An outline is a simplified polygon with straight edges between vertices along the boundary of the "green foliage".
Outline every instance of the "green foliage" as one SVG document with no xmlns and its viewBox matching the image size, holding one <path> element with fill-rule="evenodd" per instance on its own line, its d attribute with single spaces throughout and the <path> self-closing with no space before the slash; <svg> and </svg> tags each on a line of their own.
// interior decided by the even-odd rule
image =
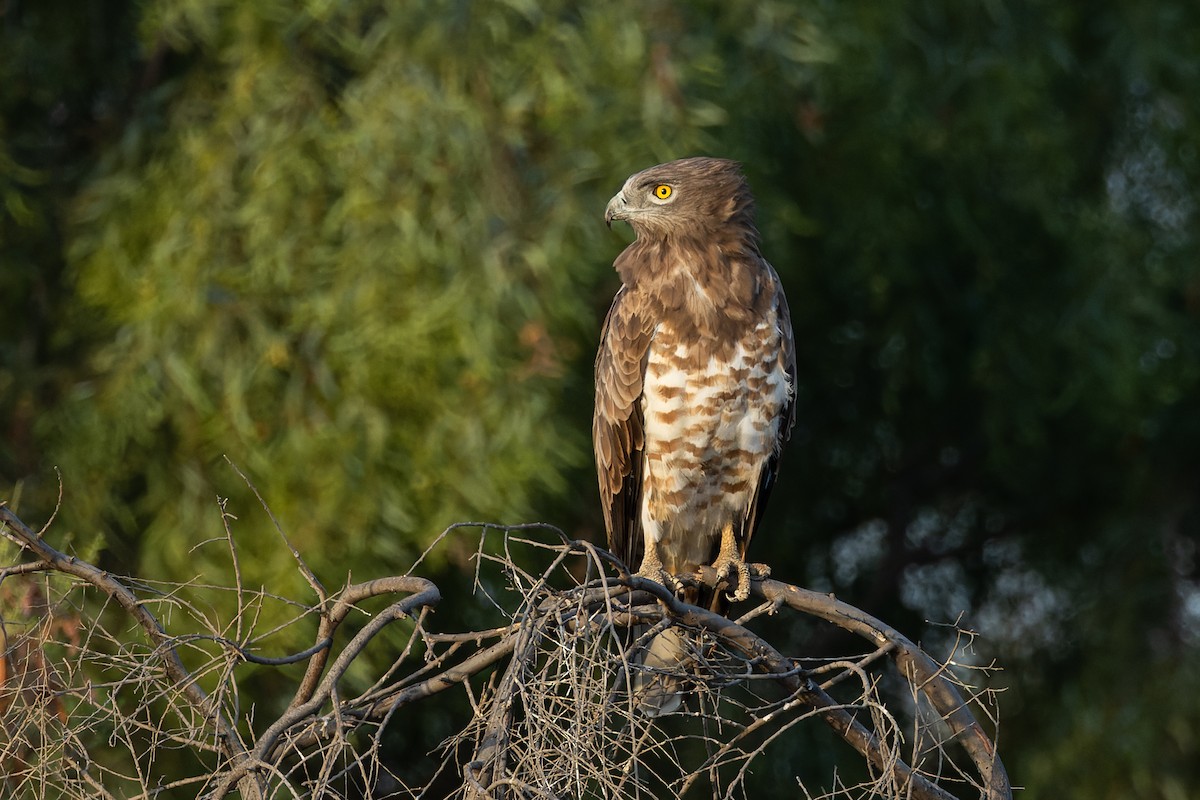
<svg viewBox="0 0 1200 800">
<path fill-rule="evenodd" d="M 785 277 L 801 342 L 801 453 L 785 465 L 798 488 L 780 517 L 801 530 L 826 533 L 785 570 L 807 569 L 814 579 L 912 628 L 961 614 L 982 628 L 981 658 L 999 655 L 1016 712 L 1001 723 L 1015 781 L 1051 795 L 1167 797 L 1200 780 L 1185 746 L 1196 719 L 1194 706 L 1169 699 L 1196 695 L 1195 672 L 1181 667 L 1196 653 L 1196 547 L 1200 534 L 1196 496 L 1200 338 L 1195 194 L 1200 126 L 1196 113 L 1198 15 L 1177 5 L 1149 8 L 1117 3 L 1082 11 L 1047 3 L 971 5 L 933 3 L 825 11 L 824 27 L 838 58 L 798 100 L 800 137 L 763 145 L 793 178 L 792 196 L 809 220 L 802 239 L 777 238 L 774 253 L 793 247 L 802 269 Z M 1154 697 L 1098 696 L 1127 665 L 1148 659 L 1161 689 Z M 1061 772 L 1066 763 L 1113 765 L 1113 770 Z M 855 544 L 861 568 L 844 568 Z M 1094 716 L 1122 724 L 1090 729 Z"/>
<path fill-rule="evenodd" d="M 654 140 L 609 141 L 612 127 L 642 129 L 639 108 L 655 89 L 633 83 L 616 104 L 577 90 L 604 74 L 637 74 L 647 51 L 639 26 L 613 9 L 578 18 L 498 5 L 455 15 L 452 5 L 381 15 L 372 7 L 295 9 L 289 4 L 197 4 L 148 8 L 141 36 L 169 42 L 188 59 L 130 123 L 74 206 L 70 259 L 77 277 L 79 313 L 95 318 L 97 345 L 88 363 L 99 379 L 82 383 L 45 423 L 66 474 L 96 476 L 70 492 L 72 520 L 103 519 L 127 536 L 140 535 L 141 566 L 155 574 L 183 575 L 209 568 L 184 532 L 205 530 L 215 518 L 214 494 L 243 496 L 221 455 L 245 468 L 301 548 L 323 568 L 367 564 L 402 569 L 441 526 L 462 518 L 518 519 L 531 513 L 534 494 L 562 489 L 561 469 L 584 461 L 585 439 L 553 414 L 563 360 L 590 311 L 581 300 L 602 265 L 598 213 L 613 164 L 640 163 Z M 291 566 L 279 555 L 263 576 L 276 580 Z M 278 547 L 261 536 L 263 567 Z M 603 49 L 587 46 L 590 38 L 619 43 Z"/>
<path fill-rule="evenodd" d="M 300 581 L 225 455 L 249 474 L 298 547 L 324 577 L 403 569 L 446 522 L 477 517 L 510 522 L 543 517 L 598 537 L 587 441 L 592 347 L 615 280 L 609 266 L 622 241 L 599 224 L 604 202 L 631 171 L 700 151 L 743 159 L 759 199 L 766 252 L 783 274 L 799 339 L 800 421 L 756 556 L 910 630 L 963 612 L 982 627 L 981 658 L 995 655 L 1009 671 L 1001 737 L 1016 782 L 1039 794 L 1062 793 L 1065 765 L 1112 764 L 1069 777 L 1078 796 L 1175 798 L 1195 784 L 1196 707 L 1195 651 L 1200 641 L 1197 478 L 1200 473 L 1200 280 L 1196 188 L 1200 183 L 1200 8 L 1189 2 L 1012 3 L 616 2 L 226 2 L 189 0 L 128 5 L 103 22 L 9 4 L 0 27 L 0 384 L 0 469 L 48 514 L 57 490 L 51 466 L 61 467 L 67 493 L 59 525 L 82 541 L 106 535 L 115 562 L 162 579 L 228 571 L 223 550 L 193 546 L 220 532 L 217 497 L 231 497 L 249 580 L 285 590 Z M 1109 691 L 1134 661 L 1155 672 L 1155 692 Z M 804 547 L 771 546 L 796 534 Z"/>
<path fill-rule="evenodd" d="M 43 3 L 7 3 L 0 10 L 0 474 L 16 479 L 39 471 L 39 443 L 32 427 L 60 382 L 72 378 L 49 365 L 56 360 L 54 330 L 64 292 L 61 226 L 63 211 L 81 182 L 89 154 L 114 120 L 120 97 L 114 86 L 128 81 L 133 54 L 125 30 L 128 21 L 125 9 L 83 5 L 70 0 L 49 0 Z M 65 365 L 76 363 L 76 354 L 62 353 Z"/>
</svg>

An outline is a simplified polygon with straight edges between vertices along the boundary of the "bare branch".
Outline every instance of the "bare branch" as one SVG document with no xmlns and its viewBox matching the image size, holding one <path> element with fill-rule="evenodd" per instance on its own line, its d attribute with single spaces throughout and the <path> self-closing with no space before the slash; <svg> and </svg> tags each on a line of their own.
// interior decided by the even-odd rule
<svg viewBox="0 0 1200 800">
<path fill-rule="evenodd" d="M 0 526 L 29 559 L 0 567 L 0 603 L 18 586 L 33 593 L 16 616 L 5 613 L 0 636 L 0 780 L 20 798 L 53 794 L 64 797 L 151 797 L 185 787 L 204 797 L 394 796 L 423 797 L 429 786 L 409 786 L 385 767 L 384 730 L 450 691 L 462 690 L 472 710 L 443 745 L 434 775 L 459 774 L 461 798 L 671 797 L 706 786 L 715 798 L 748 797 L 753 766 L 802 730 L 848 742 L 866 778 L 848 786 L 834 763 L 821 775 L 796 776 L 803 796 L 826 798 L 862 796 L 915 800 L 1010 799 L 1008 779 L 983 724 L 997 725 L 994 692 L 985 685 L 989 669 L 959 659 L 975 635 L 959 628 L 950 655 L 937 660 L 886 624 L 837 599 L 759 575 L 751 581 L 756 604 L 736 620 L 684 603 L 664 586 L 631 573 L 613 555 L 589 542 L 569 540 L 554 526 L 462 523 L 436 537 L 476 536 L 476 600 L 502 617 L 479 630 L 430 630 L 440 588 L 411 572 L 347 585 L 330 594 L 309 570 L 316 598 L 302 601 L 246 588 L 232 516 L 220 500 L 223 538 L 231 559 L 231 586 L 157 583 L 114 576 L 52 547 L 2 505 Z M 780 613 L 828 621 L 855 636 L 861 647 L 835 659 L 790 653 L 750 628 L 765 614 Z M 269 703 L 242 700 L 238 667 L 247 662 L 267 671 L 303 662 L 304 674 L 290 686 L 279 671 L 278 691 L 292 693 L 289 705 L 274 719 L 254 719 Z M 641 715 L 630 689 L 639 670 L 669 675 L 687 690 L 680 711 L 654 721 Z M 689 657 L 675 667 L 642 663 L 646 646 L 662 634 L 680 637 Z M 163 748 L 194 753 L 194 774 L 163 773 Z M 116 610 L 137 622 L 150 647 L 130 642 L 126 626 L 106 626 Z M 260 654 L 294 650 L 296 625 L 311 629 L 311 646 L 283 657 Z M 373 664 L 367 680 L 347 677 L 354 664 Z M 385 666 L 377 666 L 372 645 L 387 640 Z M 271 517 L 302 573 L 309 569 Z M 684 582 L 716 584 L 710 569 Z M 383 598 L 386 605 L 376 613 L 362 605 Z M 204 598 L 211 592 L 225 593 L 225 605 Z"/>
</svg>

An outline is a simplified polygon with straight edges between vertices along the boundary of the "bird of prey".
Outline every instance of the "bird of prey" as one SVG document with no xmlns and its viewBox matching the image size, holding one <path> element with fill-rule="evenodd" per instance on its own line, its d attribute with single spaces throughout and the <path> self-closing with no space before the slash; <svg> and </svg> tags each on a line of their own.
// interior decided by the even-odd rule
<svg viewBox="0 0 1200 800">
<path fill-rule="evenodd" d="M 610 550 L 644 576 L 678 589 L 677 576 L 692 576 L 702 565 L 712 565 L 732 593 L 683 589 L 684 600 L 725 614 L 729 600 L 745 600 L 751 584 L 745 554 L 777 475 L 780 454 L 794 421 L 795 349 L 787 304 L 778 275 L 761 254 L 751 192 L 737 162 L 704 157 L 675 160 L 633 174 L 608 204 L 604 219 L 628 221 L 637 237 L 613 263 L 622 282 L 606 318 L 595 366 L 596 384 L 593 439 L 600 494 Z M 664 674 L 688 662 L 686 642 L 673 628 L 652 639 L 641 658 L 643 670 L 632 686 L 641 711 L 652 717 L 679 707 L 678 682 Z"/>
</svg>

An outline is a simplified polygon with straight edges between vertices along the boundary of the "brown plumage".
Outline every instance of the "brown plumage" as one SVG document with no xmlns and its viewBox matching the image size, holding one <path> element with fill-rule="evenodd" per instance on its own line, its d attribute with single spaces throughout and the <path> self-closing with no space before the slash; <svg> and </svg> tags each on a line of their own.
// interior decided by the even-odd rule
<svg viewBox="0 0 1200 800">
<path fill-rule="evenodd" d="M 642 575 L 674 585 L 673 576 L 693 574 L 701 565 L 712 564 L 733 589 L 732 599 L 745 599 L 750 588 L 745 553 L 777 474 L 779 454 L 793 422 L 795 355 L 786 301 L 777 275 L 760 253 L 752 196 L 737 163 L 721 159 L 689 158 L 653 167 L 631 176 L 606 208 L 606 221 L 627 220 L 638 237 L 614 262 L 623 282 L 606 319 L 596 363 L 596 402 L 592 433 L 609 548 Z M 679 705 L 676 682 L 647 670 L 634 684 L 642 711 L 655 716 Z M 686 662 L 686 642 L 670 631 L 649 644 L 642 666 L 668 671 Z M 728 603 L 720 592 L 706 596 L 692 588 L 684 599 L 724 612 Z"/>
</svg>

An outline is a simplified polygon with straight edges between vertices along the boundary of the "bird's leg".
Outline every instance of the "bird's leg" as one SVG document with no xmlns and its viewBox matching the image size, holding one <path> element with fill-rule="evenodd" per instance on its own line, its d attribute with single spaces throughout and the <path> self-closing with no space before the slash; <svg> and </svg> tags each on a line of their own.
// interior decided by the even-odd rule
<svg viewBox="0 0 1200 800">
<path fill-rule="evenodd" d="M 749 568 L 745 561 L 741 558 L 733 530 L 733 526 L 731 522 L 724 525 L 719 553 L 713 567 L 719 578 L 723 579 L 734 587 L 734 592 L 726 596 L 732 601 L 742 601 L 748 598 L 750 590 L 750 573 Z"/>
<path fill-rule="evenodd" d="M 673 592 L 678 592 L 682 585 L 679 580 L 665 569 L 657 552 L 657 543 L 653 541 L 647 536 L 644 543 L 644 554 L 642 562 L 636 574 L 663 584 Z"/>
</svg>

